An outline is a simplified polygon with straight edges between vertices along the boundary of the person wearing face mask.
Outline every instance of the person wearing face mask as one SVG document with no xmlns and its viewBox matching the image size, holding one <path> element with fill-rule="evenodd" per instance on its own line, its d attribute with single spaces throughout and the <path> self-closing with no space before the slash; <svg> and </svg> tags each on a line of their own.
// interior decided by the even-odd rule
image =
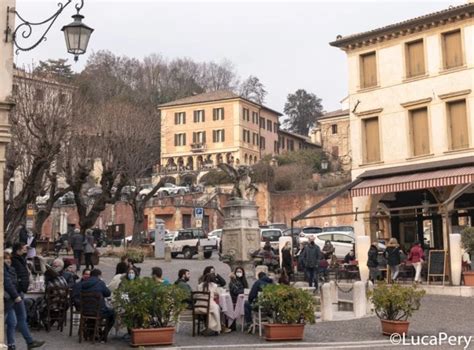
<svg viewBox="0 0 474 350">
<path fill-rule="evenodd" d="M 135 269 L 133 267 L 129 267 L 127 272 L 126 279 L 130 281 L 136 280 L 137 276 Z"/>
<path fill-rule="evenodd" d="M 213 276 L 213 280 L 212 282 L 216 284 L 216 285 L 220 287 L 224 287 L 226 284 L 226 282 L 223 277 L 218 274 L 215 272 L 215 268 L 212 266 L 207 266 L 204 270 L 202 276 L 199 278 L 198 283 L 202 283 L 204 280 L 207 274 L 212 274 Z"/>
<path fill-rule="evenodd" d="M 188 303 L 188 307 L 191 307 L 192 300 L 191 299 L 192 289 L 190 285 L 188 283 L 190 279 L 190 274 L 189 270 L 185 269 L 180 269 L 178 273 L 178 279 L 173 283 L 182 289 L 186 293 L 187 297 L 186 302 Z"/>
<path fill-rule="evenodd" d="M 244 269 L 241 267 L 236 267 L 233 274 L 232 272 L 230 275 L 229 289 L 233 304 L 235 305 L 237 301 L 238 295 L 243 294 L 244 290 L 248 288 L 248 283 L 246 278 Z"/>
</svg>

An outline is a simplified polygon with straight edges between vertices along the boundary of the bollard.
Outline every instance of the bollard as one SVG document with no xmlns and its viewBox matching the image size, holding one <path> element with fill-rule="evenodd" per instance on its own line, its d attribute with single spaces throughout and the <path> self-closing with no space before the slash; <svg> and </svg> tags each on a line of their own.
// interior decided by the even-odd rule
<svg viewBox="0 0 474 350">
<path fill-rule="evenodd" d="M 324 321 L 329 321 L 333 320 L 333 308 L 331 294 L 331 288 L 329 284 L 328 283 L 324 283 L 321 287 L 321 320 Z"/>
<path fill-rule="evenodd" d="M 203 247 L 200 245 L 198 245 L 198 260 L 204 260 Z"/>
<path fill-rule="evenodd" d="M 449 255 L 450 257 L 451 279 L 453 286 L 459 286 L 461 283 L 462 256 L 461 245 L 461 235 L 457 233 L 453 234 L 449 234 L 449 239 L 450 247 L 449 245 L 451 251 Z"/>
<path fill-rule="evenodd" d="M 171 257 L 171 247 L 167 246 L 166 245 L 164 249 L 165 257 L 164 255 L 165 261 L 166 262 L 171 262 L 172 258 Z"/>
<path fill-rule="evenodd" d="M 354 314 L 355 318 L 359 318 L 365 316 L 367 307 L 367 299 L 365 289 L 365 283 L 361 281 L 356 281 L 353 286 L 353 304 Z"/>
<path fill-rule="evenodd" d="M 261 272 L 265 272 L 268 276 L 269 271 L 268 270 L 268 266 L 264 265 L 257 265 L 255 268 L 255 278 L 258 279 L 258 274 Z"/>
<path fill-rule="evenodd" d="M 366 309 L 366 314 L 369 315 L 373 313 L 374 307 L 374 306 L 370 298 L 367 298 Z M 374 288 L 374 284 L 370 281 L 368 281 L 367 286 L 367 293 L 372 292 Z"/>
<path fill-rule="evenodd" d="M 330 281 L 329 284 L 330 285 L 331 297 L 332 304 L 338 304 L 338 292 L 337 287 L 335 281 Z"/>
</svg>

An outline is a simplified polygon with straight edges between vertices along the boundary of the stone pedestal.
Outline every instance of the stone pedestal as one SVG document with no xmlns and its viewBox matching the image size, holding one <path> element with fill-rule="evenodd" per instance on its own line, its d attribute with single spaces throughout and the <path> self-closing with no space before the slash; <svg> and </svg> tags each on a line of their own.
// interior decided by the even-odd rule
<svg viewBox="0 0 474 350">
<path fill-rule="evenodd" d="M 249 201 L 238 198 L 235 198 L 227 202 L 223 208 L 224 212 L 224 225 L 222 235 L 222 251 L 221 260 L 229 265 L 232 271 L 238 266 L 244 267 L 247 278 L 254 279 L 255 275 L 254 264 L 252 254 L 260 249 L 260 230 L 258 226 L 257 208 L 254 201 Z"/>
</svg>

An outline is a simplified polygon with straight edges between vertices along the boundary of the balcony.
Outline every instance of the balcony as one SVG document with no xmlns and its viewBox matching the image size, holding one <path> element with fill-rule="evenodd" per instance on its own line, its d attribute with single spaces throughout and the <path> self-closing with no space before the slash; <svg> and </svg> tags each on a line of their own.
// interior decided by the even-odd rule
<svg viewBox="0 0 474 350">
<path fill-rule="evenodd" d="M 207 147 L 205 143 L 192 143 L 191 146 L 191 151 L 195 153 L 204 152 L 207 148 Z"/>
</svg>

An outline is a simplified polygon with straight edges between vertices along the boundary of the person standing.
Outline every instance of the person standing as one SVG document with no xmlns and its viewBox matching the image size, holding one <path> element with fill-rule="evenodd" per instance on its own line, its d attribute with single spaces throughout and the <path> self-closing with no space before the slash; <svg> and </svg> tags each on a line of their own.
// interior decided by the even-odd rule
<svg viewBox="0 0 474 350">
<path fill-rule="evenodd" d="M 85 261 L 86 269 L 89 269 L 93 270 L 94 266 L 92 262 L 92 256 L 95 250 L 94 243 L 94 237 L 92 234 L 92 230 L 86 230 L 86 235 L 83 242 L 84 248 Z"/>
<path fill-rule="evenodd" d="M 375 282 L 378 278 L 379 274 L 378 261 L 378 250 L 376 245 L 375 244 L 371 244 L 368 253 L 367 267 L 369 268 L 369 278 L 375 285 Z"/>
<path fill-rule="evenodd" d="M 20 225 L 19 232 L 19 242 L 22 243 L 27 244 L 28 232 L 24 225 Z"/>
<path fill-rule="evenodd" d="M 305 248 L 303 252 L 302 261 L 305 271 L 306 277 L 310 287 L 314 286 L 317 291 L 318 287 L 318 272 L 320 263 L 321 253 L 319 246 L 315 244 L 315 240 L 314 236 L 309 236 L 309 244 Z"/>
<path fill-rule="evenodd" d="M 26 244 L 27 248 L 27 259 L 31 259 L 35 257 L 36 255 L 36 236 L 33 232 L 29 230 L 27 234 L 27 240 Z"/>
<path fill-rule="evenodd" d="M 72 249 L 74 254 L 74 258 L 76 261 L 76 272 L 79 272 L 81 267 L 81 261 L 84 248 L 84 238 L 79 229 L 75 228 L 74 233 L 71 238 L 70 244 L 71 248 Z"/>
<path fill-rule="evenodd" d="M 390 268 L 392 281 L 395 281 L 397 279 L 399 272 L 399 268 L 401 261 L 401 251 L 398 242 L 396 238 L 391 238 L 384 252 L 384 256 L 387 260 L 387 264 Z"/>
<path fill-rule="evenodd" d="M 8 350 L 16 350 L 15 331 L 17 327 L 25 340 L 26 341 L 28 350 L 40 347 L 44 345 L 45 341 L 35 341 L 32 337 L 28 327 L 27 320 L 26 310 L 22 294 L 18 289 L 17 276 L 15 270 L 12 266 L 12 257 L 8 252 L 4 252 L 4 305 L 5 315 L 7 346 Z"/>
<path fill-rule="evenodd" d="M 422 283 L 421 279 L 421 275 L 422 265 L 424 261 L 424 252 L 422 248 L 421 247 L 419 242 L 415 242 L 409 253 L 409 255 L 408 259 L 413 265 L 415 269 L 415 275 L 414 282 L 417 283 Z"/>
<path fill-rule="evenodd" d="M 288 278 L 291 278 L 292 274 L 293 274 L 292 265 L 291 244 L 289 241 L 287 241 L 281 251 L 282 259 L 282 269 L 284 269 Z"/>
<path fill-rule="evenodd" d="M 17 278 L 18 291 L 25 294 L 28 290 L 30 279 L 29 280 L 30 275 L 27 264 L 25 256 L 27 252 L 26 244 L 17 242 L 13 245 L 12 262 L 12 266 L 15 270 Z"/>
</svg>

